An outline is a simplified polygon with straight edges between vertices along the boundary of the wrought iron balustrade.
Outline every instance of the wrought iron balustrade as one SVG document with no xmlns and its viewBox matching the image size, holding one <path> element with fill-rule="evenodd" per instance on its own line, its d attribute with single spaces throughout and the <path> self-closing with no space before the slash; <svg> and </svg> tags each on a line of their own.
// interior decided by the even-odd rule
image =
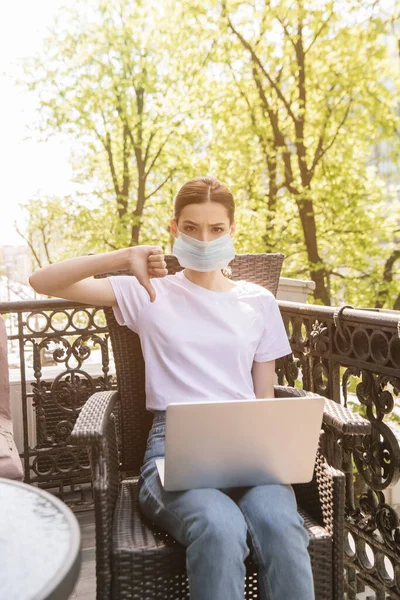
<svg viewBox="0 0 400 600">
<path fill-rule="evenodd" d="M 399 481 L 400 453 L 398 438 L 395 434 L 400 416 L 398 412 L 400 397 L 400 312 L 331 307 L 279 302 L 291 344 L 293 356 L 277 362 L 278 382 L 297 386 L 300 379 L 303 387 L 332 399 L 347 406 L 349 394 L 353 389 L 351 408 L 362 413 L 371 422 L 371 435 L 362 439 L 356 436 L 341 435 L 325 426 L 326 454 L 330 463 L 346 472 L 346 532 L 345 555 L 347 599 L 355 599 L 364 589 L 373 590 L 373 594 L 367 597 L 380 599 L 400 599 L 400 533 L 398 512 L 386 502 L 384 492 Z"/>
<path fill-rule="evenodd" d="M 26 302 L 0 303 L 0 312 L 6 319 L 9 331 L 9 345 L 18 344 L 19 354 L 19 370 L 21 386 L 21 410 L 23 425 L 23 450 L 21 454 L 24 465 L 26 482 L 52 489 L 65 499 L 79 489 L 82 493 L 82 499 L 86 498 L 91 481 L 88 455 L 85 447 L 78 447 L 70 443 L 69 437 L 81 407 L 93 392 L 116 388 L 115 379 L 110 372 L 110 344 L 104 314 L 101 308 L 88 306 L 62 300 L 53 299 Z M 101 374 L 93 375 L 93 365 L 88 364 L 95 350 L 100 350 Z M 50 360 L 55 367 L 56 375 L 50 376 L 46 364 Z"/>
<path fill-rule="evenodd" d="M 276 368 L 279 382 L 304 387 L 346 405 L 352 392 L 352 410 L 359 410 L 371 422 L 371 436 L 362 440 L 355 436 L 341 435 L 325 426 L 326 449 L 329 462 L 346 472 L 346 578 L 348 599 L 357 598 L 366 585 L 373 590 L 377 599 L 400 598 L 400 532 L 398 515 L 394 507 L 387 504 L 383 492 L 396 484 L 399 478 L 400 450 L 396 434 L 400 387 L 400 313 L 348 308 L 337 308 L 279 301 L 293 352 L 292 356 L 277 361 Z M 112 355 L 107 327 L 102 309 L 62 300 L 51 299 L 26 302 L 0 303 L 0 312 L 8 320 L 10 344 L 17 344 L 19 349 L 23 435 L 23 449 L 21 454 L 25 467 L 25 480 L 54 490 L 65 499 L 69 492 L 91 484 L 87 449 L 70 444 L 69 436 L 81 407 L 94 391 L 116 388 L 116 382 L 110 368 Z M 46 355 L 60 369 L 52 380 L 44 376 Z M 95 351 L 99 352 L 100 374 L 93 374 L 90 362 Z M 31 406 L 36 429 L 35 437 L 30 436 L 29 427 Z"/>
</svg>

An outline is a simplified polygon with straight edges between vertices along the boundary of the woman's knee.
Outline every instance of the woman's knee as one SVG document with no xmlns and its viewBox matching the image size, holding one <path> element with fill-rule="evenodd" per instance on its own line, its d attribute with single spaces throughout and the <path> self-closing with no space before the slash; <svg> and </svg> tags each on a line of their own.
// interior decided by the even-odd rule
<svg viewBox="0 0 400 600">
<path fill-rule="evenodd" d="M 188 536 L 192 542 L 201 538 L 205 540 L 214 547 L 222 548 L 226 551 L 235 551 L 239 548 L 241 552 L 247 552 L 247 543 L 248 531 L 245 519 L 239 508 L 235 504 L 229 507 L 218 507 L 218 504 L 210 504 L 193 516 L 188 524 Z"/>
<path fill-rule="evenodd" d="M 304 539 L 308 538 L 308 534 L 305 530 L 304 521 L 298 511 L 297 503 L 293 488 L 289 486 L 282 485 L 272 486 L 257 486 L 249 489 L 245 495 L 240 499 L 239 504 L 252 530 L 262 532 L 271 539 L 271 537 L 282 538 L 282 536 L 291 535 L 297 531 L 302 531 Z"/>
<path fill-rule="evenodd" d="M 257 537 L 264 537 L 269 546 L 276 547 L 277 553 L 290 554 L 293 550 L 296 554 L 303 547 L 307 548 L 309 544 L 309 536 L 304 524 L 304 520 L 296 509 L 291 511 L 285 511 L 278 515 L 273 516 L 269 515 L 267 511 L 260 517 L 255 525 L 257 533 Z M 283 539 L 288 543 L 281 543 Z"/>
</svg>

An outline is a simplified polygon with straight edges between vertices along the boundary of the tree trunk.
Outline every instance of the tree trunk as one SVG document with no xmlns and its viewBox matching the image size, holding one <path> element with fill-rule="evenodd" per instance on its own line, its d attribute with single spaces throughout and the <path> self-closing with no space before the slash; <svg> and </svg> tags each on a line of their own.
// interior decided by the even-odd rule
<svg viewBox="0 0 400 600">
<path fill-rule="evenodd" d="M 389 285 L 393 280 L 393 270 L 395 262 L 400 259 L 400 250 L 394 250 L 385 263 L 382 282 L 382 287 L 378 292 L 375 304 L 375 308 L 382 308 L 389 299 L 389 290 L 388 292 Z M 399 310 L 398 306 L 400 302 L 400 294 L 394 305 L 394 310 Z"/>
<path fill-rule="evenodd" d="M 296 202 L 298 207 L 301 224 L 303 230 L 310 270 L 310 277 L 315 283 L 314 297 L 316 301 L 320 301 L 325 305 L 330 305 L 331 301 L 326 280 L 326 270 L 318 252 L 316 224 L 312 201 L 296 198 Z"/>
<path fill-rule="evenodd" d="M 145 182 L 144 175 L 139 167 L 139 177 L 137 195 L 137 203 L 136 208 L 134 212 L 134 223 L 132 227 L 131 234 L 131 245 L 134 246 L 139 244 L 139 240 L 142 214 L 145 202 Z"/>
</svg>

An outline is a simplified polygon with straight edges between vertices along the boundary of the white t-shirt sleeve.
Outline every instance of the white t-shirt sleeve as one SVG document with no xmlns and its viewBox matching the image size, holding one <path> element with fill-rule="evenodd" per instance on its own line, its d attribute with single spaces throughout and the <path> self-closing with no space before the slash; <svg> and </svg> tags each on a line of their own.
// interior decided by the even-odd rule
<svg viewBox="0 0 400 600">
<path fill-rule="evenodd" d="M 138 333 L 138 318 L 142 308 L 150 303 L 150 298 L 148 293 L 145 289 L 139 282 L 135 276 L 130 276 L 118 275 L 108 277 L 114 292 L 117 302 L 117 306 L 113 306 L 114 315 L 118 324 L 127 326 L 136 333 Z"/>
<path fill-rule="evenodd" d="M 292 353 L 291 347 L 287 335 L 277 300 L 272 294 L 268 295 L 263 295 L 260 297 L 262 310 L 264 315 L 264 329 L 254 357 L 255 362 L 265 362 L 273 360 Z"/>
</svg>

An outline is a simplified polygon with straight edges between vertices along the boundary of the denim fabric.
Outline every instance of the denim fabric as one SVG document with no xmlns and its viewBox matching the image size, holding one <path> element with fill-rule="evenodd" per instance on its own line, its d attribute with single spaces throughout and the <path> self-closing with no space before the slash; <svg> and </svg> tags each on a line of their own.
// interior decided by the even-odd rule
<svg viewBox="0 0 400 600">
<path fill-rule="evenodd" d="M 250 487 L 216 489 L 203 488 L 177 492 L 166 492 L 161 485 L 154 459 L 165 455 L 165 411 L 156 411 L 154 417 L 139 479 L 139 504 L 144 515 L 155 522 L 186 547 L 186 564 L 191 600 L 244 600 L 245 561 L 250 551 L 258 567 L 261 600 L 314 600 L 314 585 L 308 548 L 309 540 L 302 516 L 298 513 L 295 494 L 292 485 L 262 485 Z"/>
</svg>

